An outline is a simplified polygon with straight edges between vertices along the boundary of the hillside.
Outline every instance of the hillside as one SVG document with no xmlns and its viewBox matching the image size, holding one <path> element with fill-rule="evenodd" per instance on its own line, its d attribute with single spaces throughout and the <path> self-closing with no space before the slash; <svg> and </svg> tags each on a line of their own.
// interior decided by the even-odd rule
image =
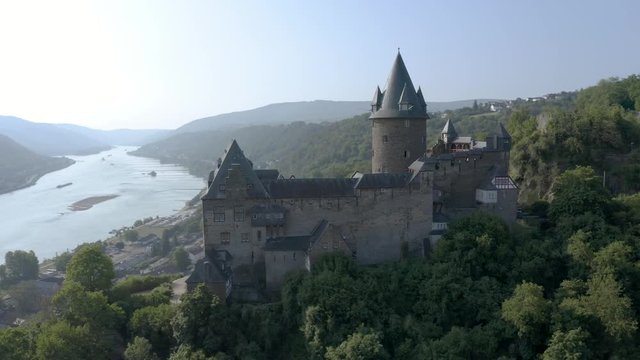
<svg viewBox="0 0 640 360">
<path fill-rule="evenodd" d="M 112 145 L 137 146 L 159 140 L 170 134 L 173 130 L 155 129 L 135 129 L 99 130 L 71 124 L 60 124 L 55 126 L 65 129 L 70 130 L 81 135 L 98 141 L 105 144 Z"/>
<path fill-rule="evenodd" d="M 0 134 L 0 194 L 12 191 L 32 185 L 42 176 L 46 173 L 62 169 L 74 163 L 73 160 L 66 158 L 56 158 L 39 155 L 32 152 L 25 148 L 6 136 Z"/>
<path fill-rule="evenodd" d="M 316 123 L 337 121 L 370 111 L 370 101 L 337 101 L 317 100 L 315 101 L 279 103 L 248 110 L 217 115 L 196 120 L 186 124 L 176 130 L 178 133 L 228 129 L 258 125 L 270 125 L 285 124 L 293 122 L 305 122 Z M 438 112 L 448 110 L 454 110 L 471 106 L 475 100 L 462 100 L 449 102 L 428 102 L 428 108 L 430 112 Z M 478 98 L 477 102 L 486 102 L 491 100 Z"/>
<path fill-rule="evenodd" d="M 371 139 L 368 135 L 369 125 L 366 115 L 361 115 L 343 121 L 319 124 L 298 122 L 285 125 L 255 126 L 232 130 L 177 134 L 171 137 L 142 147 L 131 154 L 156 158 L 164 162 L 177 163 L 186 166 L 196 176 L 207 177 L 216 160 L 233 139 L 237 140 L 247 155 L 258 168 L 276 167 L 284 174 L 294 174 L 298 176 L 342 176 L 356 169 L 368 171 Z"/>
<path fill-rule="evenodd" d="M 251 126 L 233 130 L 205 131 L 194 133 L 183 133 L 143 146 L 131 154 L 141 156 L 156 158 L 164 162 L 180 164 L 187 167 L 195 176 L 206 177 L 213 168 L 216 159 L 221 155 L 232 139 L 236 139 L 246 154 L 258 168 L 277 168 L 282 174 L 300 177 L 337 177 L 348 176 L 354 171 L 369 172 L 371 164 L 371 138 L 369 114 L 365 113 L 348 119 L 334 122 L 314 123 L 296 122 L 280 125 Z M 487 133 L 496 127 L 499 121 L 506 122 L 507 117 L 506 113 L 488 113 L 481 109 L 474 112 L 469 108 L 449 112 L 447 116 L 453 119 L 456 127 L 461 134 L 472 134 L 483 138 Z M 428 122 L 427 130 L 429 143 L 434 144 L 446 120 L 440 113 L 435 113 Z"/>
<path fill-rule="evenodd" d="M 554 180 L 563 171 L 579 166 L 590 166 L 601 176 L 608 190 L 613 193 L 632 193 L 640 191 L 640 113 L 640 77 L 635 74 L 625 79 L 614 79 L 602 80 L 596 85 L 552 101 L 548 100 L 523 104 L 510 116 L 508 128 L 513 138 L 513 147 L 511 153 L 511 175 L 520 187 L 520 199 L 522 203 L 530 203 L 540 199 L 550 199 Z"/>
<path fill-rule="evenodd" d="M 36 123 L 12 116 L 0 116 L 0 133 L 9 137 L 21 145 L 36 153 L 44 155 L 78 155 L 94 153 L 108 149 L 110 146 L 105 143 L 53 124 L 40 123 Z"/>
</svg>

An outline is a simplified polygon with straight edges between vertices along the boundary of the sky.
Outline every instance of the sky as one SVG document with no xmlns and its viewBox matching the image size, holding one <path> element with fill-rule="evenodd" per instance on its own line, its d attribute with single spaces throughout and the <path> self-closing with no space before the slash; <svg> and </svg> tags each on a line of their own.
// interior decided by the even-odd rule
<svg viewBox="0 0 640 360">
<path fill-rule="evenodd" d="M 101 129 L 134 128 L 175 128 L 194 119 L 281 102 L 324 100 L 370 100 L 377 84 L 383 87 L 399 47 L 415 86 L 421 85 L 427 101 L 447 101 L 482 98 L 515 98 L 583 88 L 595 84 L 600 79 L 640 73 L 640 20 L 640 0 L 491 1 L 361 1 L 327 0 L 317 1 L 283 0 L 257 1 L 143 0 L 67 1 L 0 0 L 0 115 L 12 115 L 36 122 L 70 123 Z"/>
</svg>

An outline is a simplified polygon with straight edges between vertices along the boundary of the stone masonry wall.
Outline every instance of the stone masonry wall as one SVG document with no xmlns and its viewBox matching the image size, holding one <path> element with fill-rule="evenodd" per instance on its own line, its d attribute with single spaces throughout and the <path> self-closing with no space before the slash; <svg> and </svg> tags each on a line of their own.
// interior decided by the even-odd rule
<svg viewBox="0 0 640 360">
<path fill-rule="evenodd" d="M 411 163 L 426 152 L 426 120 L 422 119 L 373 119 L 372 121 L 372 173 L 386 172 L 393 173 L 401 173 L 406 172 Z"/>
</svg>

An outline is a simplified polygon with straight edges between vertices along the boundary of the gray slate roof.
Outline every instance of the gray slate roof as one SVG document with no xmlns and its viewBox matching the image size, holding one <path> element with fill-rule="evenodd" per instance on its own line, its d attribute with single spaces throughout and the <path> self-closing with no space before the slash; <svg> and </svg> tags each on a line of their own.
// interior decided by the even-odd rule
<svg viewBox="0 0 640 360">
<path fill-rule="evenodd" d="M 511 136 L 507 130 L 503 125 L 502 123 L 499 123 L 498 135 L 503 138 L 506 138 L 511 139 Z"/>
<path fill-rule="evenodd" d="M 328 221 L 324 219 L 319 222 L 319 223 L 313 230 L 310 235 L 294 236 L 285 236 L 268 239 L 265 245 L 265 251 L 307 251 L 311 246 L 322 234 L 326 229 L 328 225 Z"/>
<path fill-rule="evenodd" d="M 428 119 L 426 107 L 418 96 L 399 51 L 387 81 L 384 92 L 381 94 L 382 98 L 379 108 L 375 107 L 376 110 L 372 112 L 370 119 L 389 119 L 395 118 L 402 119 L 411 118 Z M 407 104 L 411 104 L 410 109 L 400 111 L 399 106 L 400 103 Z M 376 91 L 372 105 L 376 105 L 380 98 L 377 91 Z"/>
<path fill-rule="evenodd" d="M 355 196 L 354 185 L 358 179 L 344 178 L 335 179 L 327 178 L 313 178 L 309 179 L 279 179 L 266 183 L 266 189 L 273 199 L 284 198 L 312 198 L 335 197 L 346 197 Z"/>
<path fill-rule="evenodd" d="M 205 257 L 197 262 L 192 273 L 186 281 L 186 283 L 200 283 L 204 282 L 213 283 L 225 283 L 231 275 L 230 271 L 223 271 L 220 263 L 209 258 L 210 257 Z"/>
<path fill-rule="evenodd" d="M 450 119 L 448 119 L 441 132 L 443 134 L 447 134 L 449 138 L 450 139 L 454 139 L 458 136 L 453 124 Z"/>
<path fill-rule="evenodd" d="M 273 238 L 267 240 L 264 250 L 267 251 L 307 251 L 309 247 L 310 243 L 311 235 L 305 235 L 301 236 L 286 236 Z"/>
<path fill-rule="evenodd" d="M 262 183 L 252 168 L 252 163 L 246 157 L 235 140 L 233 140 L 229 147 L 225 151 L 225 153 L 220 165 L 214 172 L 212 182 L 202 199 L 225 198 L 225 191 L 220 191 L 220 185 L 226 185 L 226 179 L 228 178 L 230 169 L 235 166 L 245 178 L 246 183 L 252 185 L 247 187 L 247 196 L 257 198 L 264 198 L 268 197 L 266 192 Z"/>
<path fill-rule="evenodd" d="M 408 178 L 409 180 L 409 174 L 405 173 L 377 173 L 373 174 L 362 174 L 355 185 L 357 189 L 391 188 L 395 188 L 404 187 L 407 183 Z"/>
<path fill-rule="evenodd" d="M 274 169 L 255 169 L 254 172 L 261 182 L 269 181 L 270 180 L 276 180 L 279 176 L 280 175 L 278 170 Z"/>
</svg>

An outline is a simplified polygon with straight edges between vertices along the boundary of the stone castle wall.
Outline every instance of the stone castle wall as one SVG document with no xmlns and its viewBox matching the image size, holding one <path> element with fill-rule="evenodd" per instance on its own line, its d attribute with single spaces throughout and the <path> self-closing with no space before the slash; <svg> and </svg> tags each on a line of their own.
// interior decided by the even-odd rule
<svg viewBox="0 0 640 360">
<path fill-rule="evenodd" d="M 426 119 L 372 119 L 372 146 L 373 150 L 372 157 L 372 173 L 386 172 L 391 173 L 402 173 L 406 172 L 410 164 L 417 158 L 424 154 L 427 148 L 426 141 Z"/>
</svg>

